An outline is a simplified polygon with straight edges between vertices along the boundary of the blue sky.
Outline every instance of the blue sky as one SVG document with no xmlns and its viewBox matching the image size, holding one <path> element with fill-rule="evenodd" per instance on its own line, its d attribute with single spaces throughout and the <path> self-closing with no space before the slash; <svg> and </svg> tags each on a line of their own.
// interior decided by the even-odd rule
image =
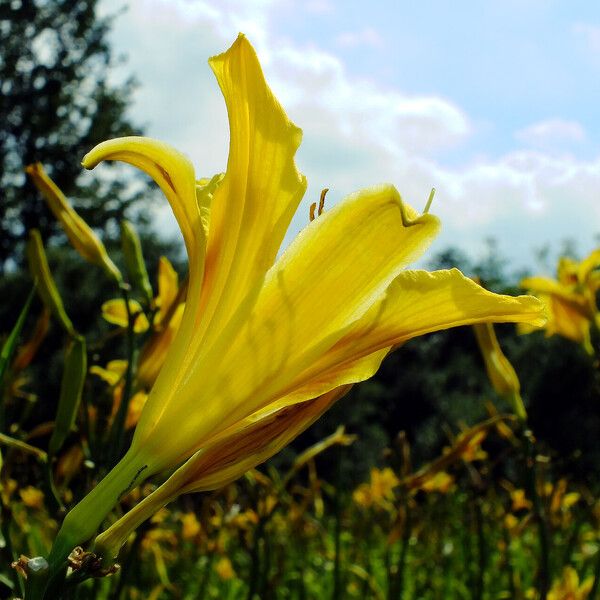
<svg viewBox="0 0 600 600">
<path fill-rule="evenodd" d="M 310 181 L 307 196 L 288 234 L 292 236 L 306 223 L 308 206 L 325 186 L 330 188 L 329 203 L 357 189 L 384 181 L 394 183 L 408 203 L 422 207 L 432 186 L 438 189 L 433 211 L 442 218 L 444 229 L 433 250 L 453 244 L 477 255 L 487 237 L 495 237 L 502 252 L 520 266 L 533 263 L 533 250 L 550 241 L 557 249 L 564 238 L 574 239 L 581 254 L 591 249 L 600 227 L 600 124 L 597 117 L 600 104 L 600 8 L 596 2 L 539 0 L 425 2 L 330 0 L 224 0 L 131 0 L 129 11 L 117 20 L 112 40 L 116 51 L 128 54 L 127 68 L 141 81 L 131 115 L 148 125 L 148 133 L 173 144 L 191 156 L 200 176 L 225 169 L 228 133 L 224 106 L 205 59 L 232 44 L 238 31 L 244 31 L 256 48 L 268 80 L 292 119 L 305 131 L 297 162 Z M 107 12 L 122 4 L 119 0 L 103 0 L 100 7 Z"/>
</svg>

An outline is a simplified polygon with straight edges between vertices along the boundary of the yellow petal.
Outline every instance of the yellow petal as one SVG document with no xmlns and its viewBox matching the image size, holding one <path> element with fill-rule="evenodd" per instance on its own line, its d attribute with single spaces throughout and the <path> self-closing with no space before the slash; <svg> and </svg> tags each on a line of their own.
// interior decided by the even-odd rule
<svg viewBox="0 0 600 600">
<path fill-rule="evenodd" d="M 592 251 L 587 257 L 583 259 L 579 265 L 578 272 L 578 278 L 580 282 L 584 283 L 588 282 L 589 279 L 592 274 L 600 265 L 600 248 L 599 248 Z"/>
<path fill-rule="evenodd" d="M 158 271 L 158 291 L 157 304 L 159 308 L 159 314 L 157 318 L 158 323 L 168 313 L 178 293 L 178 275 L 168 259 L 162 255 L 159 260 Z"/>
<path fill-rule="evenodd" d="M 206 247 L 205 231 L 202 222 L 202 213 L 196 193 L 196 181 L 193 166 L 185 156 L 167 144 L 149 138 L 137 137 L 125 137 L 101 143 L 85 156 L 82 164 L 86 168 L 93 168 L 102 160 L 119 160 L 135 166 L 152 177 L 162 190 L 170 204 L 183 235 L 188 256 L 189 282 L 188 297 L 196 300 L 183 316 L 180 333 L 171 349 L 170 356 L 174 364 L 182 365 L 190 354 L 189 347 L 190 340 L 198 338 L 198 328 L 197 323 L 198 313 L 196 309 L 203 284 L 204 262 Z"/>
<path fill-rule="evenodd" d="M 347 392 L 349 387 L 340 388 L 312 401 L 278 410 L 268 407 L 223 432 L 206 447 L 195 454 L 157 489 L 95 539 L 96 552 L 109 559 L 114 557 L 131 532 L 163 506 L 183 493 L 196 491 L 217 489 L 240 477 L 244 473 L 271 457 L 321 416 L 333 403 Z"/>
<path fill-rule="evenodd" d="M 549 335 L 557 334 L 583 345 L 585 349 L 590 355 L 595 354 L 591 344 L 590 333 L 590 320 L 586 317 L 582 315 L 579 306 L 560 297 L 550 296 L 548 301 L 551 315 L 551 319 L 548 324 L 547 330 Z"/>
<path fill-rule="evenodd" d="M 208 348 L 204 343 L 195 353 L 188 352 L 183 366 L 170 355 L 152 391 L 135 435 L 133 445 L 152 460 L 153 452 L 168 460 L 162 439 L 177 428 L 179 450 L 197 450 L 209 433 L 220 430 L 246 417 L 283 395 L 291 382 L 343 335 L 344 328 L 357 319 L 379 298 L 404 266 L 421 255 L 438 230 L 440 221 L 430 215 L 417 216 L 414 210 L 403 203 L 393 186 L 381 186 L 351 196 L 307 226 L 269 272 L 251 316 L 242 311 Z M 179 417 L 191 398 L 206 399 L 198 412 L 192 414 L 182 423 Z"/>
<path fill-rule="evenodd" d="M 140 415 L 147 399 L 147 394 L 143 391 L 137 391 L 132 397 L 129 402 L 125 426 L 126 430 L 130 429 L 136 425 L 139 420 Z"/>
<path fill-rule="evenodd" d="M 98 376 L 111 386 L 115 386 L 123 377 L 127 368 L 127 360 L 113 360 L 108 362 L 106 368 L 103 368 L 98 365 L 94 365 L 89 369 L 90 373 L 94 374 Z"/>
<path fill-rule="evenodd" d="M 570 298 L 572 294 L 566 286 L 551 278 L 543 276 L 534 276 L 525 278 L 520 282 L 520 286 L 525 289 L 537 292 L 550 294 L 561 295 Z"/>
<path fill-rule="evenodd" d="M 184 465 L 185 480 L 179 479 L 179 493 L 217 489 L 228 484 L 277 453 L 319 418 L 329 407 L 349 390 L 351 386 L 343 386 L 306 403 L 289 406 L 281 409 L 275 404 L 252 415 L 208 443 L 207 447 L 194 456 L 189 465 Z"/>
<path fill-rule="evenodd" d="M 292 217 L 305 191 L 307 180 L 295 169 L 294 156 L 301 140 L 301 131 L 287 117 L 283 109 L 268 87 L 253 48 L 244 36 L 240 35 L 228 51 L 210 59 L 209 63 L 215 74 L 226 102 L 230 128 L 230 144 L 227 173 L 214 193 L 210 209 L 210 223 L 207 246 L 205 284 L 200 310 L 203 315 L 202 328 L 198 335 L 203 336 L 209 326 L 216 334 L 227 321 L 232 311 L 245 295 L 251 292 L 273 263 Z"/>
<path fill-rule="evenodd" d="M 350 383 L 348 374 L 352 375 L 354 382 L 371 377 L 389 349 L 420 335 L 453 327 L 485 322 L 527 322 L 540 325 L 545 322 L 543 306 L 539 300 L 530 296 L 513 297 L 493 294 L 480 286 L 455 269 L 430 273 L 425 271 L 405 271 L 398 275 L 379 300 L 347 329 L 343 338 L 336 343 L 294 383 L 305 385 L 312 380 L 313 392 L 323 393 L 327 390 L 315 386 L 315 382 L 323 382 L 336 385 Z"/>
<path fill-rule="evenodd" d="M 578 274 L 579 266 L 576 261 L 568 257 L 561 257 L 559 260 L 557 270 L 557 277 L 558 281 L 561 285 L 570 286 L 578 285 Z"/>
<path fill-rule="evenodd" d="M 185 156 L 167 144 L 148 138 L 132 136 L 114 139 L 99 144 L 84 157 L 82 164 L 86 169 L 92 169 L 100 162 L 106 160 L 114 160 L 128 163 L 147 173 L 159 186 L 168 200 L 182 232 L 190 263 L 190 271 L 201 270 L 205 244 L 204 231 L 201 224 L 200 213 L 196 199 L 196 184 L 193 166 Z"/>
<path fill-rule="evenodd" d="M 38 189 L 44 197 L 48 206 L 62 226 L 71 244 L 84 259 L 105 269 L 108 275 L 120 282 L 122 278 L 119 270 L 108 256 L 104 245 L 92 230 L 73 208 L 66 197 L 46 173 L 40 162 L 27 166 L 26 171 Z"/>
<path fill-rule="evenodd" d="M 120 299 L 113 299 L 103 303 L 102 308 L 102 317 L 108 322 L 115 325 L 126 328 L 128 325 L 128 312 L 124 300 Z M 134 332 L 141 333 L 148 329 L 149 323 L 140 304 L 135 300 L 129 299 L 129 311 L 134 319 Z"/>
<path fill-rule="evenodd" d="M 146 389 L 151 388 L 159 373 L 163 365 L 174 338 L 180 326 L 185 306 L 185 302 L 178 305 L 176 309 L 172 311 L 167 323 L 163 323 L 163 328 L 152 336 L 147 342 L 142 349 L 138 363 L 137 378 L 138 384 Z"/>
</svg>

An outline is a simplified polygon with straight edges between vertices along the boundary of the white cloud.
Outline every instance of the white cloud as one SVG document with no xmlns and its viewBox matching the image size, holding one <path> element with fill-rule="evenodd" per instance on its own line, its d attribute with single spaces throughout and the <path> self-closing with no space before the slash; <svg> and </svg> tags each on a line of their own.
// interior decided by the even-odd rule
<svg viewBox="0 0 600 600">
<path fill-rule="evenodd" d="M 380 49 L 384 47 L 384 41 L 381 35 L 370 26 L 359 31 L 353 32 L 344 32 L 338 35 L 335 40 L 337 45 L 343 48 L 352 48 L 364 46 Z"/>
<path fill-rule="evenodd" d="M 332 3 L 328 0 L 309 0 L 304 2 L 302 6 L 306 12 L 317 15 L 330 14 L 334 12 L 334 7 Z"/>
<path fill-rule="evenodd" d="M 516 139 L 527 146 L 548 150 L 561 149 L 561 146 L 574 144 L 586 141 L 586 133 L 582 126 L 576 121 L 570 121 L 556 118 L 535 123 L 515 133 Z"/>
<path fill-rule="evenodd" d="M 573 25 L 572 30 L 576 35 L 582 38 L 590 50 L 595 53 L 600 53 L 600 25 L 580 22 Z"/>
<path fill-rule="evenodd" d="M 373 81 L 354 77 L 340 58 L 313 45 L 300 45 L 277 36 L 276 0 L 227 0 L 217 5 L 202 1 L 136 0 L 127 16 L 117 20 L 116 47 L 129 53 L 129 68 L 139 75 L 142 87 L 136 98 L 135 115 L 151 124 L 148 133 L 172 143 L 190 156 L 201 176 L 224 170 L 227 157 L 227 124 L 224 104 L 205 58 L 228 47 L 240 30 L 245 30 L 258 52 L 268 80 L 292 119 L 304 129 L 304 140 L 298 155 L 298 163 L 309 179 L 307 196 L 290 230 L 292 236 L 308 221 L 308 203 L 317 199 L 321 188 L 329 187 L 328 205 L 357 189 L 385 181 L 395 183 L 405 199 L 417 207 L 423 206 L 432 185 L 438 188 L 433 211 L 441 217 L 445 227 L 436 249 L 452 244 L 476 251 L 486 237 L 496 236 L 501 250 L 522 264 L 530 262 L 533 250 L 555 237 L 576 237 L 587 248 L 600 226 L 600 160 L 580 161 L 548 152 L 548 143 L 581 143 L 586 134 L 578 123 L 556 119 L 535 124 L 516 134 L 531 150 L 510 152 L 495 160 L 484 158 L 460 168 L 443 167 L 436 159 L 437 152 L 463 143 L 475 127 L 463 110 L 443 97 L 410 95 Z"/>
</svg>

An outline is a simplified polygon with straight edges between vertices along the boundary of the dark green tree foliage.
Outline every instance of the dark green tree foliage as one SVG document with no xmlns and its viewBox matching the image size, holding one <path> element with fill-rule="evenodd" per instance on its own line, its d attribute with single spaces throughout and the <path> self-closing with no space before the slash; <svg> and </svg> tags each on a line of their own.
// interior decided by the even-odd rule
<svg viewBox="0 0 600 600">
<path fill-rule="evenodd" d="M 413 466 L 417 467 L 439 455 L 451 432 L 456 433 L 462 424 L 475 424 L 488 417 L 484 401 L 491 400 L 500 412 L 511 413 L 510 407 L 497 397 L 488 380 L 480 353 L 471 327 L 461 327 L 413 339 L 386 358 L 377 374 L 368 381 L 356 386 L 310 429 L 293 444 L 292 448 L 301 449 L 331 433 L 339 423 L 345 423 L 348 432 L 359 435 L 357 443 L 336 453 L 325 453 L 319 460 L 320 473 L 332 481 L 338 469 L 347 490 L 366 479 L 370 466 L 384 464 L 385 447 L 393 447 L 398 431 L 405 431 L 412 450 Z M 553 458 L 553 468 L 573 479 L 598 484 L 597 465 L 600 458 L 600 412 L 598 408 L 600 381 L 597 365 L 577 344 L 557 336 L 546 338 L 543 332 L 519 336 L 513 324 L 498 324 L 495 328 L 502 348 L 518 373 L 531 427 L 544 451 Z M 490 240 L 488 251 L 480 262 L 471 261 L 459 250 L 450 248 L 436 256 L 428 268 L 435 269 L 457 266 L 466 274 L 480 277 L 486 287 L 500 293 L 524 293 L 513 285 L 524 274 L 507 272 L 510 265 L 498 253 L 496 245 Z M 275 461 L 292 461 L 293 449 L 287 449 Z M 489 451 L 494 440 L 487 440 Z"/>
<path fill-rule="evenodd" d="M 97 17 L 97 0 L 0 0 L 0 191 L 0 273 L 6 268 L 8 261 L 20 262 L 22 241 L 31 227 L 40 227 L 45 241 L 60 231 L 34 187 L 26 179 L 22 168 L 35 161 L 41 161 L 58 185 L 72 200 L 83 217 L 96 229 L 117 232 L 116 222 L 141 194 L 118 180 L 91 178 L 85 183 L 80 164 L 82 157 L 97 143 L 109 138 L 137 133 L 137 128 L 129 122 L 125 111 L 134 85 L 131 79 L 117 85 L 109 82 L 109 72 L 114 62 L 107 39 L 112 19 Z"/>
</svg>

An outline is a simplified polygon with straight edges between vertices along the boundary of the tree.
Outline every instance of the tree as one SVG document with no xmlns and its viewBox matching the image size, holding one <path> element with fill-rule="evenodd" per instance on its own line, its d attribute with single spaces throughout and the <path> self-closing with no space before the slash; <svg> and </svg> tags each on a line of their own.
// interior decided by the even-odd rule
<svg viewBox="0 0 600 600">
<path fill-rule="evenodd" d="M 141 196 L 140 191 L 119 181 L 95 178 L 88 183 L 82 182 L 80 160 L 96 143 L 108 138 L 139 133 L 139 129 L 128 120 L 126 110 L 134 85 L 132 78 L 120 84 L 109 83 L 109 73 L 114 61 L 107 39 L 113 17 L 101 18 L 97 15 L 97 0 L 0 0 L 0 146 L 0 274 L 10 261 L 20 263 L 21 244 L 31 226 L 40 228 L 45 240 L 60 232 L 36 190 L 23 174 L 23 167 L 35 161 L 42 162 L 59 187 L 73 200 L 78 210 L 90 225 L 105 232 L 116 231 L 116 222 Z"/>
</svg>

